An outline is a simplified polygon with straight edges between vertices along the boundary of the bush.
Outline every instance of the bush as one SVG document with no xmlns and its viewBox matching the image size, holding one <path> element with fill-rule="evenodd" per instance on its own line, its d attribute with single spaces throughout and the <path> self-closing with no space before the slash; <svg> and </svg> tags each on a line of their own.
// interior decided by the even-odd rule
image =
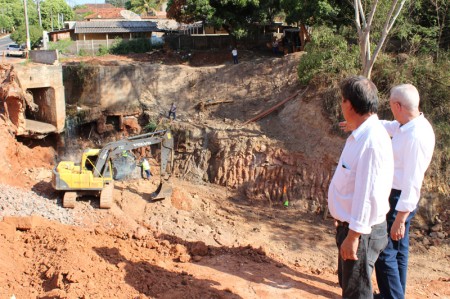
<svg viewBox="0 0 450 299">
<path fill-rule="evenodd" d="M 48 50 L 56 50 L 60 53 L 64 53 L 62 54 L 69 52 L 68 49 L 73 45 L 73 41 L 69 39 L 63 39 L 65 40 L 60 40 L 56 42 L 49 42 L 48 48 L 50 49 Z"/>
<path fill-rule="evenodd" d="M 354 74 L 359 72 L 359 62 L 358 47 L 354 45 L 349 45 L 344 37 L 335 32 L 331 28 L 325 27 L 318 27 L 313 33 L 311 37 L 311 42 L 307 44 L 305 50 L 308 53 L 302 57 L 298 67 L 298 74 L 300 83 L 306 85 L 316 76 L 320 74 L 331 78 L 344 75 L 350 73 Z"/>
<path fill-rule="evenodd" d="M 85 49 L 80 49 L 78 55 L 81 56 L 89 56 L 88 50 L 87 52 Z"/>
<path fill-rule="evenodd" d="M 147 132 L 154 132 L 158 126 L 158 125 L 157 121 L 153 118 L 150 118 L 148 124 L 144 126 L 144 131 Z"/>
<path fill-rule="evenodd" d="M 102 45 L 101 44 L 97 53 L 98 56 L 101 56 L 109 54 L 109 50 L 106 46 Z"/>
<path fill-rule="evenodd" d="M 410 83 L 418 88 L 420 95 L 420 109 L 432 124 L 436 137 L 436 146 L 432 161 L 428 173 L 433 179 L 434 186 L 426 188 L 441 194 L 448 194 L 450 190 L 448 183 L 450 179 L 450 95 L 448 91 L 450 84 L 450 79 L 448 72 L 450 65 L 449 52 L 440 54 L 445 57 L 436 62 L 432 54 L 426 55 L 422 54 L 416 55 L 399 54 L 395 56 L 392 54 L 381 53 L 373 69 L 372 75 L 372 79 L 379 91 L 380 102 L 380 106 L 378 114 L 380 118 L 393 119 L 388 103 L 389 93 L 391 88 L 396 85 L 404 83 Z"/>
<path fill-rule="evenodd" d="M 122 55 L 120 54 L 137 53 L 144 53 L 150 51 L 152 47 L 149 39 L 142 38 L 125 41 L 120 38 L 116 38 L 110 50 L 110 53 L 115 54 Z"/>
</svg>

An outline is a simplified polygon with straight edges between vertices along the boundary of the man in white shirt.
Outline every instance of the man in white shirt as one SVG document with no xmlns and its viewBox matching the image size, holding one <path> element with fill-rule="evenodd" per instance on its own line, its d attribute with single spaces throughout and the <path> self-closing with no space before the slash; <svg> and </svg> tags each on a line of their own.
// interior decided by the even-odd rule
<svg viewBox="0 0 450 299">
<path fill-rule="evenodd" d="M 234 64 L 238 64 L 238 54 L 236 46 L 235 48 L 233 48 L 232 52 L 233 62 Z"/>
<path fill-rule="evenodd" d="M 349 78 L 343 81 L 340 86 L 342 97 L 341 107 L 345 120 L 353 130 L 347 140 L 329 188 L 328 195 L 328 204 L 330 213 L 336 220 L 336 242 L 339 250 L 338 263 L 338 276 L 343 298 L 371 298 L 373 294 L 371 279 L 375 261 L 388 242 L 387 235 L 386 214 L 389 210 L 389 205 L 387 199 L 391 190 L 394 166 L 391 142 L 389 136 L 376 115 L 378 104 L 377 88 L 370 80 L 361 76 Z"/>
<path fill-rule="evenodd" d="M 392 138 L 392 146 L 394 154 L 394 177 L 392 189 L 389 199 L 390 210 L 387 216 L 389 239 L 388 246 L 380 255 L 376 263 L 376 275 L 380 293 L 377 297 L 386 299 L 395 298 L 404 298 L 405 294 L 409 246 L 409 233 L 410 221 L 415 214 L 420 196 L 420 192 L 425 173 L 430 163 L 433 154 L 435 143 L 435 137 L 432 127 L 419 110 L 419 104 L 420 98 L 417 90 L 412 84 L 402 84 L 391 89 L 390 98 L 390 107 L 396 121 L 381 121 Z"/>
</svg>

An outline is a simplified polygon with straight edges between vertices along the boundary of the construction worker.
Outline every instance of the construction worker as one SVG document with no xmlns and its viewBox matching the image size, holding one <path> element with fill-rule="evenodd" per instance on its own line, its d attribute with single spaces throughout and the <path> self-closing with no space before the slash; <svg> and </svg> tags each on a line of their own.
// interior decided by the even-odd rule
<svg viewBox="0 0 450 299">
<path fill-rule="evenodd" d="M 143 158 L 141 164 L 142 170 L 144 174 L 144 171 L 146 175 L 146 179 L 149 180 L 152 174 L 151 175 L 150 169 L 150 165 L 147 159 L 145 158 Z"/>
<path fill-rule="evenodd" d="M 172 103 L 170 109 L 169 108 L 168 118 L 170 119 L 173 114 L 173 120 L 176 120 L 176 110 L 177 108 L 175 104 L 176 103 Z"/>
</svg>

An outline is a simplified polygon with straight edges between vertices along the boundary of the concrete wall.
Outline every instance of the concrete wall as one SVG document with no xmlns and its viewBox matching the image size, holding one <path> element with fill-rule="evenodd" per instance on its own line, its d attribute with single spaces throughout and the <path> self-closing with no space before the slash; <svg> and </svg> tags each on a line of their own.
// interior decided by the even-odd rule
<svg viewBox="0 0 450 299">
<path fill-rule="evenodd" d="M 58 52 L 55 50 L 31 50 L 33 51 L 29 51 L 29 57 L 32 62 L 48 64 L 53 64 L 58 61 Z"/>
<path fill-rule="evenodd" d="M 91 108 L 99 108 L 108 115 L 129 115 L 141 112 L 139 99 L 141 91 L 140 73 L 136 67 L 131 64 L 126 66 L 91 66 L 82 68 L 73 66 L 64 66 L 64 82 L 66 93 L 66 99 L 69 104 Z"/>
<path fill-rule="evenodd" d="M 65 104 L 64 89 L 62 77 L 62 67 L 59 65 L 46 65 L 31 64 L 27 65 L 16 65 L 16 69 L 21 86 L 24 91 L 30 91 L 35 98 L 35 103 L 39 105 L 41 112 L 38 112 L 38 120 L 44 122 L 49 123 L 55 126 L 58 132 L 62 132 L 64 129 L 66 113 L 65 112 Z"/>
</svg>

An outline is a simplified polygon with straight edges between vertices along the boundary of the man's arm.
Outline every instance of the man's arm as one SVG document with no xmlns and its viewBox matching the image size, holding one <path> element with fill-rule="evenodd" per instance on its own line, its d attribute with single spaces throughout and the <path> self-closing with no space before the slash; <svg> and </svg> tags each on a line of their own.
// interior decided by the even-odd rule
<svg viewBox="0 0 450 299">
<path fill-rule="evenodd" d="M 361 234 L 349 229 L 347 236 L 341 245 L 340 250 L 340 254 L 343 260 L 358 260 L 358 258 L 356 254 L 358 248 L 359 242 L 359 238 Z"/>
<path fill-rule="evenodd" d="M 375 163 L 379 158 L 374 150 L 369 148 L 365 150 L 359 160 L 356 171 L 355 186 L 355 191 L 352 200 L 351 220 L 349 226 L 349 231 L 347 236 L 343 242 L 340 251 L 341 257 L 345 260 L 357 260 L 357 251 L 359 244 L 359 238 L 362 233 L 370 233 L 371 229 L 368 222 L 370 217 L 370 200 L 372 197 L 374 188 L 373 181 L 378 169 L 375 169 Z"/>
<path fill-rule="evenodd" d="M 387 131 L 390 137 L 391 136 L 392 137 L 394 133 L 399 127 L 400 124 L 396 121 L 394 121 L 380 120 L 380 121 Z M 354 130 L 356 128 L 353 128 L 351 124 L 347 123 L 347 121 L 341 121 L 343 122 L 339 122 L 339 126 L 342 131 L 346 132 L 350 132 Z"/>
<path fill-rule="evenodd" d="M 410 213 L 411 212 L 398 212 L 391 229 L 390 233 L 391 239 L 397 241 L 403 238 L 405 234 L 405 224 L 406 220 Z"/>
<path fill-rule="evenodd" d="M 426 159 L 421 148 L 420 140 L 416 139 L 413 139 L 403 145 L 404 149 L 402 155 L 403 155 L 404 167 L 402 184 L 400 188 L 401 190 L 401 195 L 395 208 L 397 211 L 397 216 L 391 228 L 390 235 L 393 240 L 399 240 L 403 238 L 405 234 L 405 223 L 408 216 L 417 206 L 420 196 L 420 191 L 426 169 L 429 165 L 426 165 Z"/>
<path fill-rule="evenodd" d="M 400 123 L 395 120 L 393 121 L 384 120 L 380 120 L 380 121 L 390 136 L 392 137 L 396 130 L 399 128 L 400 124 Z"/>
</svg>

